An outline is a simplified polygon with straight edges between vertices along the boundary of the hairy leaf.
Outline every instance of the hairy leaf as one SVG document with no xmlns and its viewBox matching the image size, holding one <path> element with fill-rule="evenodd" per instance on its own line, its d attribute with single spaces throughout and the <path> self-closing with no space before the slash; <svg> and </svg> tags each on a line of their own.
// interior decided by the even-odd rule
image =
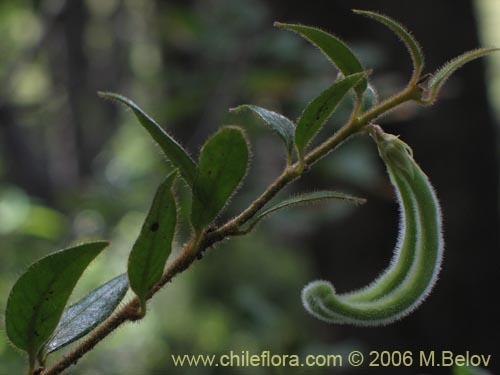
<svg viewBox="0 0 500 375">
<path fill-rule="evenodd" d="M 300 157 L 302 158 L 305 149 L 307 145 L 313 138 L 333 112 L 344 96 L 359 82 L 366 77 L 366 73 L 362 72 L 353 74 L 337 81 L 308 104 L 298 121 L 295 131 L 295 143 Z"/>
<path fill-rule="evenodd" d="M 499 48 L 481 48 L 466 52 L 448 62 L 437 71 L 434 74 L 429 83 L 429 100 L 434 101 L 439 93 L 440 90 L 446 81 L 454 72 L 465 64 L 473 60 L 478 58 L 500 50 Z"/>
<path fill-rule="evenodd" d="M 249 153 L 247 142 L 242 130 L 237 127 L 225 127 L 220 130 L 207 141 L 201 150 L 199 161 L 199 168 L 193 191 L 193 199 L 191 215 L 191 221 L 194 228 L 198 232 L 211 223 L 221 211 L 232 195 L 245 175 L 248 163 Z"/>
<path fill-rule="evenodd" d="M 452 375 L 493 375 L 491 372 L 483 368 L 475 366 L 464 366 L 454 365 Z"/>
<path fill-rule="evenodd" d="M 351 75 L 351 74 L 363 72 L 364 70 L 360 62 L 348 46 L 335 36 L 319 29 L 314 27 L 300 25 L 275 22 L 275 26 L 293 31 L 301 35 L 319 48 L 337 67 L 345 76 Z M 365 77 L 356 87 L 355 90 L 358 95 L 361 95 L 365 90 L 367 86 L 367 81 Z"/>
<path fill-rule="evenodd" d="M 378 125 L 371 125 L 372 138 L 376 141 L 381 157 L 385 163 L 401 209 L 400 235 L 390 264 L 382 274 L 366 287 L 340 295 L 329 281 L 321 280 L 314 281 L 305 286 L 302 293 L 302 300 L 307 311 L 317 318 L 331 323 L 370 326 L 385 325 L 407 316 L 419 306 L 429 294 L 436 282 L 440 270 L 444 245 L 441 227 L 442 218 L 438 200 L 430 182 L 413 158 L 411 148 L 396 136 L 385 133 Z"/>
<path fill-rule="evenodd" d="M 389 27 L 401 39 L 408 49 L 413 63 L 414 71 L 413 76 L 416 81 L 419 78 L 424 66 L 424 56 L 419 44 L 405 27 L 391 18 L 375 12 L 360 10 L 352 10 L 356 13 L 373 19 Z"/>
<path fill-rule="evenodd" d="M 131 289 L 135 292 L 144 306 L 147 294 L 153 285 L 160 280 L 167 260 L 171 252 L 172 241 L 174 236 L 177 216 L 176 203 L 171 190 L 172 186 L 177 174 L 176 171 L 166 177 L 164 181 L 158 188 L 147 216 L 137 239 L 130 254 L 128 262 L 128 275 Z"/>
<path fill-rule="evenodd" d="M 131 100 L 121 95 L 108 92 L 99 92 L 99 95 L 104 98 L 118 101 L 131 109 L 141 124 L 149 133 L 161 148 L 174 167 L 178 169 L 181 175 L 190 187 L 192 187 L 196 172 L 196 165 L 185 149 L 174 139 L 154 120 L 148 115 L 135 103 Z"/>
<path fill-rule="evenodd" d="M 280 114 L 255 105 L 249 105 L 245 104 L 232 109 L 233 112 L 238 112 L 245 109 L 249 109 L 255 113 L 281 138 L 285 145 L 287 152 L 287 157 L 290 162 L 292 156 L 294 144 L 294 138 L 295 124 L 286 117 Z"/>
<path fill-rule="evenodd" d="M 366 202 L 366 200 L 338 192 L 330 191 L 318 191 L 302 194 L 282 201 L 270 207 L 259 214 L 249 223 L 249 230 L 250 230 L 265 217 L 281 209 L 293 206 L 314 203 L 325 200 L 336 199 L 345 200 L 355 204 L 362 204 Z"/>
<path fill-rule="evenodd" d="M 15 346 L 27 352 L 30 358 L 30 364 L 33 365 L 37 354 L 44 343 L 50 338 L 57 326 L 71 292 L 82 274 L 89 264 L 109 243 L 104 241 L 83 244 L 58 251 L 39 260 L 29 267 L 27 271 L 17 280 L 10 293 L 7 304 L 6 313 L 6 329 L 8 337 Z"/>
<path fill-rule="evenodd" d="M 126 274 L 122 274 L 97 288 L 92 291 L 85 297 L 65 310 L 57 327 L 49 341 L 44 345 L 43 350 L 46 354 L 53 352 L 75 341 L 84 336 L 91 331 L 110 316 L 124 297 L 128 289 L 128 280 Z"/>
</svg>

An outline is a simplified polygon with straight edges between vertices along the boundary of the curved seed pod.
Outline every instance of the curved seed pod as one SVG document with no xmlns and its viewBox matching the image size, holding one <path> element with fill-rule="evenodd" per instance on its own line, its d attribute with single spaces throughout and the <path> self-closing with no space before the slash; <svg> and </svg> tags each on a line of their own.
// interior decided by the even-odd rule
<svg viewBox="0 0 500 375">
<path fill-rule="evenodd" d="M 356 291 L 344 294 L 345 299 L 354 302 L 363 302 L 372 301 L 383 297 L 397 288 L 403 282 L 411 268 L 415 256 L 417 237 L 417 210 L 411 190 L 405 180 L 398 177 L 393 167 L 387 166 L 392 184 L 399 187 L 396 191 L 396 195 L 400 211 L 400 224 L 398 241 L 394 250 L 390 265 L 381 275 L 366 287 Z M 410 198 L 403 202 L 403 196 Z"/>
<path fill-rule="evenodd" d="M 294 140 L 295 124 L 288 118 L 280 114 L 255 105 L 244 104 L 229 110 L 231 112 L 238 113 L 243 110 L 247 109 L 250 110 L 259 116 L 281 139 L 286 147 L 287 157 L 287 163 L 291 165 L 294 146 Z"/>
<path fill-rule="evenodd" d="M 322 280 L 315 281 L 307 285 L 302 292 L 302 299 L 306 309 L 313 315 L 322 320 L 333 323 L 372 326 L 388 324 L 409 314 L 422 303 L 436 282 L 441 263 L 443 248 L 443 240 L 441 230 L 441 213 L 436 195 L 427 177 L 413 159 L 410 147 L 394 136 L 383 132 L 381 128 L 372 126 L 373 137 L 377 143 L 380 155 L 386 164 L 388 172 L 397 194 L 402 213 L 401 218 L 400 237 L 391 266 L 376 280 L 366 288 L 346 294 L 338 295 L 330 282 Z"/>
</svg>

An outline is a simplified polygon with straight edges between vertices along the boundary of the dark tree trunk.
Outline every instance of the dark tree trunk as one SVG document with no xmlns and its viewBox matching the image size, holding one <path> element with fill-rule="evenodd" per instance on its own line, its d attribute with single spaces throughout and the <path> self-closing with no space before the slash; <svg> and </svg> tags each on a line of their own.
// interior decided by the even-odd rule
<svg viewBox="0 0 500 375">
<path fill-rule="evenodd" d="M 16 122 L 16 116 L 12 112 L 11 108 L 6 104 L 0 107 L 0 146 L 5 156 L 5 172 L 8 180 L 22 187 L 26 192 L 43 200 L 48 202 L 52 201 L 53 197 L 50 187 L 45 161 L 39 149 L 35 148 L 36 143 L 33 137 L 29 137 Z"/>
<path fill-rule="evenodd" d="M 43 34 L 38 44 L 20 54 L 18 61 L 7 71 L 14 71 L 16 66 L 29 63 L 39 57 L 48 57 L 54 90 L 47 94 L 47 103 L 51 100 L 55 102 L 62 96 L 65 100 L 64 105 L 57 109 L 57 114 L 51 115 L 40 121 L 41 126 L 39 132 L 29 128 L 25 133 L 19 126 L 20 119 L 33 108 L 19 106 L 10 102 L 7 94 L 0 99 L 1 123 L 0 135 L 5 145 L 7 170 L 7 179 L 15 182 L 24 190 L 53 204 L 58 204 L 50 197 L 55 197 L 59 191 L 82 186 L 82 180 L 92 174 L 92 164 L 95 156 L 113 133 L 117 124 L 117 107 L 103 103 L 97 96 L 97 91 L 115 89 L 119 92 L 117 85 L 126 70 L 123 41 L 116 37 L 109 51 L 103 52 L 96 58 L 86 49 L 85 36 L 89 16 L 84 1 L 67 1 L 56 13 L 44 16 Z M 121 26 L 122 7 L 117 7 L 117 11 L 109 17 L 109 27 L 114 34 Z M 40 2 L 33 0 L 33 5 L 37 10 Z M 50 118 L 50 125 L 42 123 Z M 11 74 L 6 76 L 5 81 L 9 81 Z"/>
</svg>

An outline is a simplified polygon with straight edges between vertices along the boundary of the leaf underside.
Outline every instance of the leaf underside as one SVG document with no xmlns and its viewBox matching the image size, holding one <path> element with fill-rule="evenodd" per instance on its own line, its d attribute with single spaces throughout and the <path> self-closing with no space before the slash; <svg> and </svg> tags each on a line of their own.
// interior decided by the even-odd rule
<svg viewBox="0 0 500 375">
<path fill-rule="evenodd" d="M 85 297 L 65 310 L 57 327 L 52 336 L 44 346 L 43 351 L 48 354 L 57 350 L 75 341 L 84 336 L 91 331 L 110 316 L 119 304 L 125 295 L 128 289 L 128 279 L 126 274 L 122 274 L 97 288 L 92 291 Z"/>
<path fill-rule="evenodd" d="M 288 160 L 290 160 L 293 152 L 294 140 L 295 124 L 286 117 L 280 114 L 255 105 L 244 104 L 230 110 L 233 112 L 238 112 L 245 109 L 251 110 L 261 118 L 282 140 L 286 147 Z"/>
</svg>

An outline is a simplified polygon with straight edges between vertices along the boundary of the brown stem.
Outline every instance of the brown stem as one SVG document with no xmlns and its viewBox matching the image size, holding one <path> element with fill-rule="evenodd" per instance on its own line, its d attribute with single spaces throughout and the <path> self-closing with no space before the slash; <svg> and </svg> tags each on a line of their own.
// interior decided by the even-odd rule
<svg viewBox="0 0 500 375">
<path fill-rule="evenodd" d="M 189 268 L 199 255 L 214 244 L 230 236 L 241 235 L 240 226 L 249 220 L 280 191 L 291 182 L 303 175 L 312 165 L 338 147 L 353 135 L 361 131 L 371 121 L 402 103 L 411 100 L 419 100 L 420 94 L 417 87 L 409 87 L 398 94 L 386 100 L 357 119 L 355 107 L 354 114 L 345 126 L 328 139 L 313 150 L 305 157 L 303 165 L 299 162 L 287 167 L 279 177 L 245 210 L 239 215 L 214 231 L 201 233 L 200 237 L 187 243 L 178 257 L 167 269 L 160 280 L 152 289 L 146 298 L 150 299 L 177 275 Z M 146 315 L 141 311 L 139 298 L 135 297 L 93 331 L 91 335 L 74 349 L 51 367 L 43 371 L 40 375 L 56 375 L 73 365 L 113 331 L 126 322 L 140 320 Z"/>
<path fill-rule="evenodd" d="M 139 299 L 135 297 L 94 330 L 90 336 L 82 342 L 72 351 L 68 354 L 64 356 L 56 363 L 46 370 L 42 371 L 40 375 L 56 375 L 61 373 L 69 367 L 76 364 L 86 353 L 90 351 L 113 331 L 127 321 L 134 321 L 142 319 L 145 315 L 141 312 Z M 147 297 L 148 300 L 161 289 L 164 285 L 170 281 L 177 275 L 187 269 L 196 259 L 190 250 L 190 243 L 188 243 L 183 250 L 181 254 L 167 269 L 162 278 L 153 288 Z"/>
</svg>

